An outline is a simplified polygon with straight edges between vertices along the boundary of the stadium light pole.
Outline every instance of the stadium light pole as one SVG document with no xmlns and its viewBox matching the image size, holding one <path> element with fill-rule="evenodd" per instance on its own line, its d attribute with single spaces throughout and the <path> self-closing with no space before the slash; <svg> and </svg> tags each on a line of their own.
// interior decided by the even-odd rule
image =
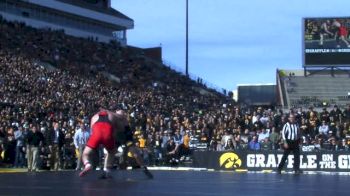
<svg viewBox="0 0 350 196">
<path fill-rule="evenodd" d="M 188 68 L 188 51 L 189 53 L 188 48 L 188 36 L 189 38 L 188 33 L 189 35 L 188 30 L 188 16 L 189 18 L 188 14 L 189 16 L 188 11 L 189 13 L 188 4 L 188 0 L 186 0 L 186 76 L 189 77 Z"/>
</svg>

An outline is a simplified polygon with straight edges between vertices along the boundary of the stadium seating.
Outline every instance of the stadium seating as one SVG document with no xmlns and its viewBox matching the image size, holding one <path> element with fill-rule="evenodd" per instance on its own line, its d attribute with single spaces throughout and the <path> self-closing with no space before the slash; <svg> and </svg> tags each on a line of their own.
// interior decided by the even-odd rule
<svg viewBox="0 0 350 196">
<path fill-rule="evenodd" d="M 334 76 L 322 74 L 317 74 L 306 77 L 298 75 L 282 77 L 282 84 L 285 91 L 283 94 L 286 96 L 289 107 L 293 106 L 300 107 L 308 107 L 312 105 L 316 107 L 320 107 L 327 106 L 331 104 L 336 104 L 341 106 L 345 106 L 349 103 L 350 99 L 349 92 L 350 94 L 350 77 L 346 74 L 339 74 Z"/>
</svg>

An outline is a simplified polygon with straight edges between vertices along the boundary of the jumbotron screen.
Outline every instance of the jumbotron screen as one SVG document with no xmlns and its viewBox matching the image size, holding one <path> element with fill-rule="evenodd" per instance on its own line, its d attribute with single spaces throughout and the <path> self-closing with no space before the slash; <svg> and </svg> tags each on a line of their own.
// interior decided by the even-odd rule
<svg viewBox="0 0 350 196">
<path fill-rule="evenodd" d="M 350 18 L 341 17 L 335 18 L 305 18 L 304 21 L 304 59 L 303 66 L 350 66 L 350 41 L 349 37 L 350 29 Z"/>
</svg>

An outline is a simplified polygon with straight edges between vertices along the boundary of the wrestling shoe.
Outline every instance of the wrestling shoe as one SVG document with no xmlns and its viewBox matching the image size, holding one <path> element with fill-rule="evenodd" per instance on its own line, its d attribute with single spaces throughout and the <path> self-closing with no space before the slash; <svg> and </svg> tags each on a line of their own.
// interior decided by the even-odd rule
<svg viewBox="0 0 350 196">
<path fill-rule="evenodd" d="M 99 178 L 100 179 L 112 179 L 112 175 L 111 177 L 110 172 L 103 171 L 103 172 Z"/>
<path fill-rule="evenodd" d="M 79 173 L 80 178 L 81 177 L 85 176 L 88 172 L 92 170 L 92 166 L 89 164 L 90 165 L 86 165 L 83 170 Z"/>
<path fill-rule="evenodd" d="M 278 168 L 277 167 L 276 173 L 278 174 L 282 174 L 282 169 Z"/>
<path fill-rule="evenodd" d="M 298 175 L 303 173 L 303 171 L 299 169 L 300 170 L 295 170 L 295 174 Z"/>
<path fill-rule="evenodd" d="M 149 179 L 153 179 L 153 175 L 152 174 L 147 168 L 148 167 L 143 167 L 143 171 L 144 173 Z"/>
</svg>

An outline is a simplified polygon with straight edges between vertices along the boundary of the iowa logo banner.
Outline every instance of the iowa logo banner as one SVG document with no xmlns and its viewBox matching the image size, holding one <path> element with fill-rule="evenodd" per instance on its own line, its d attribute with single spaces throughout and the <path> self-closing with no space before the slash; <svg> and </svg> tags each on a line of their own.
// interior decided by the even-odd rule
<svg viewBox="0 0 350 196">
<path fill-rule="evenodd" d="M 194 159 L 193 166 L 196 167 L 221 170 L 228 170 L 245 169 L 253 171 L 270 170 L 275 170 L 282 158 L 283 152 L 277 151 L 228 151 L 224 152 L 208 151 L 194 151 Z M 350 152 L 344 151 L 339 151 L 335 152 L 329 151 L 319 152 L 303 152 L 300 157 L 300 168 L 307 171 L 329 171 L 350 172 Z M 285 169 L 293 169 L 294 156 L 290 155 L 287 160 L 287 164 Z"/>
<path fill-rule="evenodd" d="M 241 167 L 242 163 L 242 162 L 238 155 L 234 153 L 230 152 L 229 153 L 225 153 L 221 155 L 219 160 L 220 164 L 220 167 L 222 167 L 226 169 L 234 168 L 238 168 Z"/>
</svg>

